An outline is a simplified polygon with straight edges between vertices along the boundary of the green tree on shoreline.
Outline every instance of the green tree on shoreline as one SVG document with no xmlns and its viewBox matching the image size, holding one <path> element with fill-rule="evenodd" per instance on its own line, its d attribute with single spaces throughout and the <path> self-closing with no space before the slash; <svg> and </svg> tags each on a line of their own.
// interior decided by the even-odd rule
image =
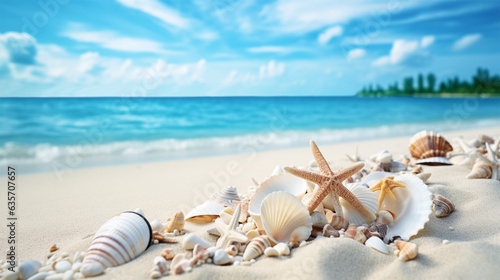
<svg viewBox="0 0 500 280">
<path fill-rule="evenodd" d="M 365 86 L 361 91 L 357 93 L 357 96 L 364 97 L 389 96 L 418 96 L 422 94 L 426 96 L 445 94 L 461 94 L 476 95 L 487 94 L 500 95 L 500 76 L 496 75 L 490 76 L 488 69 L 478 68 L 476 74 L 472 77 L 472 81 L 460 81 L 458 76 L 441 81 L 438 89 L 435 89 L 436 85 L 436 76 L 432 73 L 427 74 L 427 87 L 425 86 L 424 75 L 420 72 L 417 77 L 417 88 L 414 88 L 414 77 L 405 77 L 403 80 L 403 90 L 399 89 L 397 81 L 387 86 L 385 90 L 381 85 L 377 84 L 375 91 L 370 83 L 367 90 Z"/>
</svg>

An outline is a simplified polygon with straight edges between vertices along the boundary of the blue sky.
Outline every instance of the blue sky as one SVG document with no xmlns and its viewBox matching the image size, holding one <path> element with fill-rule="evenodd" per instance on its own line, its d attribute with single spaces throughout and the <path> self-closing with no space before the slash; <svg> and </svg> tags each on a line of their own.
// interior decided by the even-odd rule
<svg viewBox="0 0 500 280">
<path fill-rule="evenodd" d="M 486 67 L 493 73 L 500 73 L 500 1 L 401 1 L 397 0 L 381 1 L 290 0 L 285 1 L 229 0 L 174 0 L 170 1 L 150 0 L 85 1 L 57 0 L 23 1 L 1 0 L 0 8 L 0 96 L 141 96 L 314 95 L 352 95 L 370 83 L 383 85 L 422 73 L 434 72 L 440 81 L 456 75 L 469 80 L 478 67 Z"/>
</svg>

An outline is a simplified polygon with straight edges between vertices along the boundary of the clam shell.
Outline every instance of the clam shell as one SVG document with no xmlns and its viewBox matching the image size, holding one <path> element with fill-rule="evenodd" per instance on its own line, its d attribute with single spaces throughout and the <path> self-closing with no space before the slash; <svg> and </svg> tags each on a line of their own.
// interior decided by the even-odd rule
<svg viewBox="0 0 500 280">
<path fill-rule="evenodd" d="M 453 164 L 445 158 L 447 153 L 452 151 L 453 149 L 450 143 L 442 136 L 431 131 L 425 131 L 425 130 L 415 134 L 410 140 L 409 151 L 410 149 L 411 156 L 418 160 L 415 162 L 418 164 L 441 165 L 445 164 L 450 165 Z"/>
<path fill-rule="evenodd" d="M 348 190 L 359 199 L 359 200 L 368 210 L 374 214 L 377 212 L 378 203 L 377 196 L 368 188 L 364 185 L 360 183 L 354 183 L 350 184 L 345 185 Z M 373 219 L 362 215 L 344 199 L 340 198 L 340 202 L 344 215 L 344 219 L 348 220 L 352 224 L 361 225 L 364 223 L 369 223 L 373 221 Z M 372 216 L 375 217 L 375 215 Z"/>
<path fill-rule="evenodd" d="M 436 217 L 441 218 L 441 217 L 445 217 L 452 213 L 454 210 L 454 205 L 447 199 L 440 195 L 433 195 L 433 209 L 435 213 Z"/>
<path fill-rule="evenodd" d="M 280 191 L 284 191 L 292 194 L 297 197 L 301 198 L 304 194 L 308 188 L 307 181 L 297 177 L 289 173 L 280 173 L 280 174 L 272 176 L 268 178 L 261 182 L 258 188 L 250 201 L 248 211 L 251 216 L 254 220 L 259 230 L 262 230 L 263 228 L 260 215 L 261 213 L 261 206 L 262 202 L 266 196 L 274 192 Z"/>
<path fill-rule="evenodd" d="M 395 177 L 394 180 L 399 181 L 405 184 L 406 188 L 395 188 L 392 190 L 397 200 L 389 199 L 385 199 L 381 206 L 381 208 L 389 211 L 395 215 L 394 221 L 390 224 L 386 237 L 385 236 L 386 241 L 391 237 L 395 235 L 399 235 L 406 241 L 419 232 L 429 220 L 429 216 L 432 211 L 432 203 L 431 194 L 425 184 L 418 178 L 414 175 L 410 174 L 404 174 Z M 379 191 L 374 192 L 378 195 Z"/>
<path fill-rule="evenodd" d="M 135 258 L 147 249 L 151 243 L 152 239 L 152 230 L 148 221 L 141 215 L 135 212 L 124 212 L 107 221 L 97 232 L 85 256 L 81 268 L 81 273 L 87 277 L 98 275 L 102 273 L 105 268 L 117 266 L 125 263 Z"/>
<path fill-rule="evenodd" d="M 310 236 L 312 228 L 312 220 L 307 209 L 297 197 L 290 193 L 281 191 L 282 192 L 275 192 L 267 196 L 262 202 L 261 211 L 262 224 L 267 234 L 275 243 L 284 242 L 299 242 L 305 240 Z"/>
<path fill-rule="evenodd" d="M 212 222 L 219 217 L 219 214 L 225 207 L 213 201 L 210 200 L 198 206 L 188 213 L 185 218 L 185 221 L 200 223 L 207 223 Z"/>
<path fill-rule="evenodd" d="M 243 261 L 248 261 L 256 258 L 263 254 L 266 248 L 271 247 L 275 244 L 270 237 L 266 235 L 262 235 L 255 238 L 249 243 L 244 252 L 243 257 Z"/>
<path fill-rule="evenodd" d="M 221 205 L 228 207 L 232 206 L 233 204 L 232 200 L 240 201 L 240 198 L 235 187 L 231 186 L 228 186 L 218 191 L 211 196 L 211 200 L 216 202 Z"/>
</svg>

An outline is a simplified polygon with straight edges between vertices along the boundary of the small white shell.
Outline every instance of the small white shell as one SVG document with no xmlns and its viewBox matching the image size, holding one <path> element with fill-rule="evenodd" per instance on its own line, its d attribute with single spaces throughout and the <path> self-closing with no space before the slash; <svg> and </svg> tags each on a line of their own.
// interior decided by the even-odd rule
<svg viewBox="0 0 500 280">
<path fill-rule="evenodd" d="M 37 272 L 41 265 L 41 263 L 35 260 L 28 260 L 24 261 L 19 265 L 17 269 L 19 276 L 20 279 L 27 279 L 34 275 Z"/>
<path fill-rule="evenodd" d="M 85 256 L 81 268 L 81 274 L 87 277 L 94 276 L 101 274 L 105 268 L 121 265 L 135 258 L 147 249 L 151 243 L 152 237 L 152 230 L 148 221 L 142 216 L 136 212 L 124 212 L 107 221 L 97 232 Z"/>
<path fill-rule="evenodd" d="M 365 245 L 380 252 L 385 254 L 389 254 L 388 246 L 379 238 L 374 236 L 373 236 L 366 240 Z"/>
<path fill-rule="evenodd" d="M 241 201 L 240 200 L 240 198 L 235 187 L 231 186 L 228 186 L 218 191 L 212 195 L 211 200 L 216 202 L 220 204 L 221 205 L 228 207 L 233 205 L 233 200 Z"/>
<path fill-rule="evenodd" d="M 399 181 L 405 184 L 406 188 L 395 188 L 392 190 L 397 200 L 389 199 L 385 199 L 381 206 L 381 208 L 389 211 L 395 215 L 394 221 L 390 225 L 385 240 L 387 241 L 393 236 L 398 235 L 405 240 L 409 240 L 413 236 L 417 234 L 419 230 L 423 229 L 425 224 L 429 221 L 429 216 L 432 211 L 432 196 L 426 185 L 419 178 L 412 174 L 405 174 L 394 177 L 394 181 Z"/>
<path fill-rule="evenodd" d="M 360 183 L 352 183 L 345 185 L 348 190 L 354 195 L 358 198 L 361 203 L 366 207 L 368 211 L 372 212 L 374 214 L 377 212 L 378 202 L 376 195 L 368 188 L 364 185 Z M 366 217 L 362 215 L 344 199 L 340 198 L 340 202 L 344 215 L 344 219 L 348 220 L 352 224 L 361 225 L 365 223 L 368 224 L 374 220 L 369 217 Z"/>
<path fill-rule="evenodd" d="M 249 204 L 249 213 L 254 220 L 259 230 L 262 230 L 263 228 L 260 215 L 261 211 L 261 206 L 262 202 L 266 196 L 274 192 L 280 191 L 284 191 L 292 194 L 297 197 L 301 198 L 304 194 L 308 188 L 307 181 L 297 177 L 289 173 L 280 173 L 280 174 L 272 176 L 264 180 L 257 189 L 251 200 Z"/>
<path fill-rule="evenodd" d="M 204 223 L 208 223 L 213 221 L 220 216 L 218 215 L 225 207 L 213 201 L 209 200 L 193 209 L 185 216 L 185 220 L 191 222 Z"/>
<path fill-rule="evenodd" d="M 212 246 L 209 242 L 196 235 L 193 233 L 189 233 L 183 238 L 182 245 L 185 250 L 192 250 L 195 246 L 197 244 L 201 245 L 204 248 L 208 248 Z"/>
<path fill-rule="evenodd" d="M 312 220 L 307 209 L 297 197 L 287 192 L 280 191 L 268 195 L 262 202 L 261 211 L 262 224 L 267 234 L 275 243 L 284 242 L 299 242 L 305 240 L 310 236 L 312 229 Z"/>
</svg>

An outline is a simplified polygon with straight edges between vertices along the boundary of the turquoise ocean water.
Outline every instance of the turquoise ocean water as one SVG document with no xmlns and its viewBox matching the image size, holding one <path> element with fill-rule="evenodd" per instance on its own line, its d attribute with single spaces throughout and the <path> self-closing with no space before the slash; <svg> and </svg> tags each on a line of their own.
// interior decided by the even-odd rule
<svg viewBox="0 0 500 280">
<path fill-rule="evenodd" d="M 226 97 L 166 98 L 0 98 L 0 165 L 14 164 L 25 167 L 26 172 L 48 171 L 53 164 L 73 164 L 77 167 L 165 160 L 223 154 L 239 153 L 304 146 L 308 146 L 308 139 L 314 139 L 321 144 L 356 141 L 395 136 L 409 135 L 423 129 L 430 129 L 441 132 L 500 125 L 500 99 L 420 98 L 295 97 Z"/>
</svg>

